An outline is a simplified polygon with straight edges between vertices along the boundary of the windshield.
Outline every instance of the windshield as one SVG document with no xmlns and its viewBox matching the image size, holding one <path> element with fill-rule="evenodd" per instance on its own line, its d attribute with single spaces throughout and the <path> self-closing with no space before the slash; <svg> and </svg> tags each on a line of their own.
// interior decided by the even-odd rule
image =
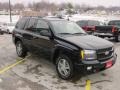
<svg viewBox="0 0 120 90">
<path fill-rule="evenodd" d="M 100 24 L 100 22 L 98 21 L 94 21 L 90 20 L 92 21 L 88 21 L 88 26 L 99 26 Z"/>
<path fill-rule="evenodd" d="M 81 21 L 76 22 L 79 26 L 83 27 L 84 26 L 99 26 L 104 24 L 98 21 L 92 20 L 83 20 Z"/>
<path fill-rule="evenodd" d="M 79 27 L 76 23 L 68 21 L 51 21 L 54 31 L 56 34 L 86 34 L 84 30 Z"/>
<path fill-rule="evenodd" d="M 120 26 L 120 21 L 118 20 L 114 21 L 111 21 L 107 24 L 109 25 L 113 25 Z"/>
<path fill-rule="evenodd" d="M 79 26 L 84 27 L 82 26 L 87 26 L 88 24 L 88 22 L 86 21 L 77 21 L 79 22 L 76 22 Z"/>
</svg>

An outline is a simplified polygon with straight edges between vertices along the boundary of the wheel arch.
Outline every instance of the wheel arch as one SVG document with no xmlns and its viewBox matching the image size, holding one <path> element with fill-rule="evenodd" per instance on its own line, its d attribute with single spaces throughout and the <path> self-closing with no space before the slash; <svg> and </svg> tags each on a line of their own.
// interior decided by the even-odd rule
<svg viewBox="0 0 120 90">
<path fill-rule="evenodd" d="M 22 43 L 22 40 L 18 37 L 15 38 L 15 43 L 16 45 L 17 41 L 21 41 Z"/>
<path fill-rule="evenodd" d="M 52 60 L 53 64 L 56 64 L 56 60 L 60 54 L 62 54 L 66 55 L 72 59 L 73 59 L 75 52 L 74 54 L 74 50 L 68 47 L 61 46 L 57 46 L 54 50 L 52 57 Z"/>
</svg>

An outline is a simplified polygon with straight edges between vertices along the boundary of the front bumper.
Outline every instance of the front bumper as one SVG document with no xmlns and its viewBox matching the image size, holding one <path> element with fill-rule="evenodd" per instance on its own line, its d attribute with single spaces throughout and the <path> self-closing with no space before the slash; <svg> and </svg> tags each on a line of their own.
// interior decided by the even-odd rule
<svg viewBox="0 0 120 90">
<path fill-rule="evenodd" d="M 107 60 L 103 62 L 97 60 L 91 61 L 87 61 L 85 60 L 83 61 L 79 64 L 75 64 L 75 66 L 77 69 L 78 70 L 85 72 L 91 72 L 92 73 L 101 71 L 107 69 L 111 67 L 115 64 L 117 57 L 116 53 L 113 58 L 112 56 L 112 58 Z M 110 64 L 110 65 L 109 66 L 109 64 Z"/>
<path fill-rule="evenodd" d="M 119 35 L 119 33 L 94 33 L 93 35 L 101 37 L 114 37 Z"/>
</svg>

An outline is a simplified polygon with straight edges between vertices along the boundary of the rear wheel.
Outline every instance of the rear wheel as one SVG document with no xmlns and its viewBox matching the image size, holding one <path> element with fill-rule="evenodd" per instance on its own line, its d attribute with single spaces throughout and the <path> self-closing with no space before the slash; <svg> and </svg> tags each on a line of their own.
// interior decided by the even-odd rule
<svg viewBox="0 0 120 90">
<path fill-rule="evenodd" d="M 16 51 L 18 56 L 21 57 L 25 57 L 27 55 L 27 51 L 21 41 L 17 41 L 16 44 Z"/>
<path fill-rule="evenodd" d="M 64 55 L 60 55 L 57 60 L 56 63 L 56 69 L 59 76 L 61 78 L 65 80 L 71 79 L 74 75 L 75 74 L 74 71 L 73 64 L 71 60 L 70 60 L 68 56 Z"/>
</svg>

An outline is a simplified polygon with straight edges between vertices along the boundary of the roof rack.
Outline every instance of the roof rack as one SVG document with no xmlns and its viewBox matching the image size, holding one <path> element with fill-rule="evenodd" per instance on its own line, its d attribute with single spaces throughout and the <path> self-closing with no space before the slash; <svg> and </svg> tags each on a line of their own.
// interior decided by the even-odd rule
<svg viewBox="0 0 120 90">
<path fill-rule="evenodd" d="M 42 16 L 22 16 L 25 17 L 33 17 L 44 18 Z"/>
<path fill-rule="evenodd" d="M 64 19 L 62 16 L 49 16 L 51 17 L 47 16 L 43 18 L 53 18 Z"/>
</svg>

